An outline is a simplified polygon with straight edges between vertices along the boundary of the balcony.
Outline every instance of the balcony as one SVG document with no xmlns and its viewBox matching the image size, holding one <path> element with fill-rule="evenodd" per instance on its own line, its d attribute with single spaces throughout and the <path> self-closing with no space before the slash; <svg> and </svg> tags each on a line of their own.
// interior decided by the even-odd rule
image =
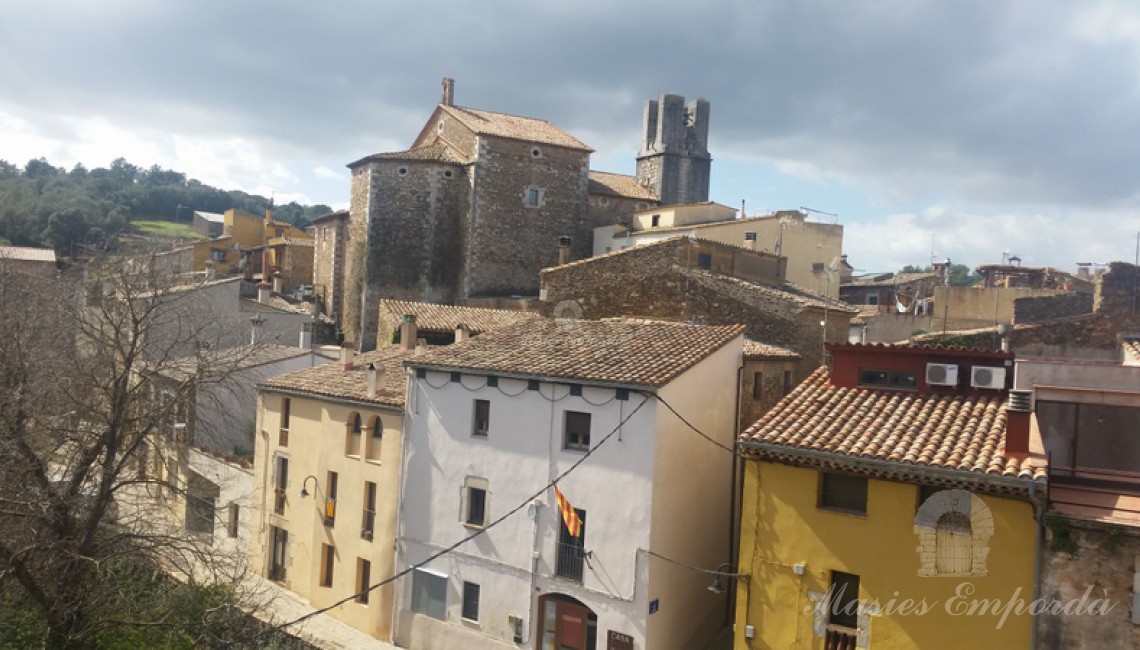
<svg viewBox="0 0 1140 650">
<path fill-rule="evenodd" d="M 824 650 L 855 650 L 857 646 L 857 638 L 858 632 L 856 629 L 835 625 L 828 625 L 826 629 Z"/>
<path fill-rule="evenodd" d="M 286 496 L 285 489 L 278 487 L 274 489 L 274 513 L 278 515 L 285 515 Z"/>
<path fill-rule="evenodd" d="M 289 428 L 280 428 L 279 431 L 279 438 L 278 445 L 281 447 L 287 447 L 289 439 Z"/>
<path fill-rule="evenodd" d="M 580 546 L 572 544 L 557 543 L 556 574 L 559 577 L 569 579 L 580 583 L 582 581 L 585 550 Z"/>
</svg>

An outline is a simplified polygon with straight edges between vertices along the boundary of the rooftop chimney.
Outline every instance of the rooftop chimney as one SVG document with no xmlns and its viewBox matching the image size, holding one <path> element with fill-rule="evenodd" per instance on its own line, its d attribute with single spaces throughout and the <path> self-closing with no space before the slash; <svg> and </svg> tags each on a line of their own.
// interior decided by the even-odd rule
<svg viewBox="0 0 1140 650">
<path fill-rule="evenodd" d="M 415 347 L 415 356 L 421 356 L 427 352 L 427 346 L 426 339 L 422 338 L 417 339 Z"/>
<path fill-rule="evenodd" d="M 378 375 L 376 365 L 373 363 L 369 363 L 367 370 L 367 395 L 370 399 L 374 399 L 376 397 L 378 382 Z"/>
<path fill-rule="evenodd" d="M 214 280 L 216 276 L 215 264 L 212 259 L 205 262 L 205 280 L 210 281 Z"/>
<path fill-rule="evenodd" d="M 461 323 L 456 326 L 454 341 L 456 343 L 468 340 L 471 336 L 470 328 L 466 325 Z"/>
<path fill-rule="evenodd" d="M 340 353 L 340 364 L 343 372 L 353 369 L 355 350 L 353 343 L 346 341 L 342 343 Z"/>
<path fill-rule="evenodd" d="M 1005 452 L 1017 454 L 1029 452 L 1029 436 L 1032 411 L 1032 392 L 1024 390 L 1010 390 L 1006 408 L 1006 429 Z"/>
<path fill-rule="evenodd" d="M 454 96 L 454 80 L 445 76 L 442 81 L 441 88 L 441 105 L 448 106 L 453 106 Z"/>
<path fill-rule="evenodd" d="M 568 236 L 561 236 L 558 240 L 558 261 L 559 265 L 568 264 L 571 260 L 571 248 L 572 238 Z"/>
<path fill-rule="evenodd" d="M 400 350 L 407 351 L 412 351 L 416 345 L 418 332 L 415 315 L 407 314 L 402 317 L 402 321 L 400 327 Z"/>
<path fill-rule="evenodd" d="M 283 285 L 284 281 L 280 274 L 275 272 L 273 276 L 272 287 L 273 292 L 279 294 L 283 294 Z"/>
<path fill-rule="evenodd" d="M 258 302 L 264 304 L 269 302 L 271 295 L 271 285 L 263 281 L 258 284 Z"/>
<path fill-rule="evenodd" d="M 251 327 L 251 339 L 250 344 L 255 345 L 258 343 L 261 337 L 261 331 L 262 327 L 266 320 L 260 316 L 256 316 L 250 319 Z"/>
</svg>

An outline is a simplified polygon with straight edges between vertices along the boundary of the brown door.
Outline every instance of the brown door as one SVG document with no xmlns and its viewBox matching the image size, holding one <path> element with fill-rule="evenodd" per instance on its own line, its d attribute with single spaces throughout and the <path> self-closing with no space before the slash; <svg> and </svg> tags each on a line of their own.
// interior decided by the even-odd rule
<svg viewBox="0 0 1140 650">
<path fill-rule="evenodd" d="M 543 598 L 540 602 L 540 610 L 542 614 L 542 633 L 537 642 L 538 650 L 595 650 L 597 646 L 596 641 L 596 617 L 590 609 L 577 601 L 566 597 L 556 595 Z"/>
<path fill-rule="evenodd" d="M 565 602 L 558 602 L 558 626 L 557 637 L 559 641 L 559 650 L 586 650 L 587 628 L 587 618 L 590 611 L 584 607 Z"/>
</svg>

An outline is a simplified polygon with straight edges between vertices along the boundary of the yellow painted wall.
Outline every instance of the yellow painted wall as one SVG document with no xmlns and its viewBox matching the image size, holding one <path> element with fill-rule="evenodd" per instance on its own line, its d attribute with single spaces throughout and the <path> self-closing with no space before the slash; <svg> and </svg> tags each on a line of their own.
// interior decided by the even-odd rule
<svg viewBox="0 0 1140 650">
<path fill-rule="evenodd" d="M 278 445 L 283 395 L 261 391 L 253 484 L 261 496 L 259 526 L 252 532 L 251 564 L 261 576 L 267 575 L 269 547 L 269 524 L 290 531 L 286 587 L 309 600 L 311 606 L 321 608 L 356 592 L 357 558 L 371 561 L 370 583 L 376 583 L 393 573 L 401 455 L 402 411 L 363 408 L 312 398 L 291 397 L 289 437 L 286 448 Z M 332 610 L 330 615 L 375 637 L 389 640 L 392 616 L 392 585 L 373 591 L 367 606 L 351 601 Z M 367 439 L 370 418 L 380 416 L 385 430 L 379 460 L 372 461 L 346 454 L 346 424 L 352 413 L 360 412 L 364 422 L 363 445 Z M 273 515 L 273 458 L 277 453 L 288 455 L 290 463 L 285 516 Z M 361 539 L 365 481 L 377 482 L 377 506 L 373 540 Z M 338 472 L 338 491 L 334 526 L 326 527 L 322 519 L 328 471 Z M 337 548 L 332 587 L 320 587 L 322 547 L 327 543 Z M 306 477 L 312 475 L 305 486 L 311 495 L 302 499 L 299 495 Z"/>
<path fill-rule="evenodd" d="M 1031 638 L 1031 615 L 1011 613 L 998 630 L 999 615 L 951 615 L 964 601 L 955 592 L 968 582 L 975 588 L 968 600 L 1001 599 L 1004 605 L 1018 595 L 1027 605 L 1033 601 L 1033 576 L 1036 535 L 1032 507 L 1029 503 L 980 495 L 991 511 L 995 528 L 986 565 L 990 575 L 978 577 L 919 577 L 918 537 L 913 532 L 918 486 L 870 479 L 866 517 L 835 513 L 817 508 L 819 471 L 746 460 L 739 569 L 752 577 L 738 582 L 734 648 L 741 649 L 823 648 L 824 638 L 813 636 L 810 592 L 827 592 L 832 569 L 860 575 L 860 602 L 876 600 L 885 611 L 894 598 L 896 611 L 870 618 L 870 646 L 877 650 L 921 648 L 1027 648 Z M 926 614 L 900 615 L 898 605 L 906 597 L 932 605 Z M 745 625 L 753 625 L 757 634 L 750 642 L 745 637 Z M 802 561 L 806 566 L 804 576 L 795 575 L 793 566 Z"/>
</svg>

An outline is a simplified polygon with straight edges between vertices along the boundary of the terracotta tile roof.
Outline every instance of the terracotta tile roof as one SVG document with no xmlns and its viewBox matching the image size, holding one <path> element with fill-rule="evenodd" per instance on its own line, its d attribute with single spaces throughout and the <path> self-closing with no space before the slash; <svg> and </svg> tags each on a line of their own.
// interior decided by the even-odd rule
<svg viewBox="0 0 1140 650">
<path fill-rule="evenodd" d="M 311 220 L 310 225 L 314 224 L 323 223 L 327 221 L 331 221 L 336 219 L 347 218 L 351 215 L 348 210 L 338 210 L 315 218 Z"/>
<path fill-rule="evenodd" d="M 864 287 L 889 287 L 902 285 L 915 282 L 938 280 L 937 274 L 933 272 L 918 272 L 914 273 L 886 273 L 863 276 L 853 277 L 847 282 L 843 282 L 841 286 Z"/>
<path fill-rule="evenodd" d="M 554 145 L 567 148 L 593 152 L 592 148 L 578 140 L 562 129 L 544 120 L 502 113 L 455 106 L 440 105 L 440 109 L 457 120 L 476 133 L 529 142 Z"/>
<path fill-rule="evenodd" d="M 988 480 L 993 491 L 1019 491 L 1011 487 L 1009 478 L 1026 482 L 1046 480 L 1045 460 L 1035 456 L 1023 459 L 1003 456 L 1006 418 L 1003 406 L 1004 394 L 941 395 L 908 391 L 874 390 L 831 386 L 826 368 L 820 368 L 739 436 L 744 454 L 753 457 L 830 469 L 842 469 L 894 480 L 921 480 L 923 470 L 949 470 L 965 482 L 979 482 L 976 487 L 984 487 Z"/>
<path fill-rule="evenodd" d="M 353 368 L 343 372 L 340 363 L 335 362 L 271 378 L 258 384 L 260 389 L 270 391 L 281 391 L 360 402 L 368 402 L 395 407 L 402 407 L 405 399 L 405 376 L 403 365 L 405 359 L 414 356 L 414 351 L 402 351 L 396 345 L 356 355 Z M 386 373 L 383 387 L 378 387 L 376 397 L 370 398 L 367 393 L 367 367 L 371 362 Z"/>
<path fill-rule="evenodd" d="M 347 167 L 353 167 L 361 163 L 373 160 L 396 160 L 419 161 L 430 161 L 457 164 L 464 164 L 471 162 L 445 143 L 438 142 L 431 144 L 401 151 L 376 153 L 351 163 Z"/>
<path fill-rule="evenodd" d="M 800 354 L 790 349 L 774 345 L 759 342 L 746 338 L 744 342 L 744 357 L 749 358 L 777 359 L 798 360 L 802 358 Z"/>
<path fill-rule="evenodd" d="M 390 318 L 398 320 L 408 314 L 416 316 L 416 323 L 418 331 L 443 332 L 453 332 L 459 323 L 469 326 L 472 334 L 477 334 L 540 318 L 541 314 L 514 310 L 471 307 L 384 299 L 379 301 L 382 321 L 386 313 Z"/>
<path fill-rule="evenodd" d="M 703 278 L 715 283 L 721 283 L 739 286 L 762 295 L 790 301 L 804 307 L 810 307 L 822 309 L 826 308 L 832 311 L 850 314 L 858 314 L 858 309 L 847 303 L 814 293 L 793 283 L 769 284 L 718 274 L 703 270 L 685 267 L 681 269 L 683 273 L 695 278 Z"/>
<path fill-rule="evenodd" d="M 444 370 L 471 370 L 493 374 L 553 380 L 573 380 L 639 388 L 654 388 L 664 386 L 677 376 L 742 334 L 744 326 L 701 326 L 676 323 L 615 320 L 598 321 L 541 319 L 490 332 L 463 342 L 439 348 L 407 361 L 410 367 Z"/>
<path fill-rule="evenodd" d="M 588 176 L 589 181 L 588 188 L 589 194 L 608 195 L 657 202 L 657 198 L 652 191 L 638 184 L 636 176 L 590 170 Z"/>
<path fill-rule="evenodd" d="M 10 246 L 0 246 L 0 259 L 16 260 L 21 261 L 56 262 L 55 250 L 48 248 L 41 248 Z"/>
</svg>

